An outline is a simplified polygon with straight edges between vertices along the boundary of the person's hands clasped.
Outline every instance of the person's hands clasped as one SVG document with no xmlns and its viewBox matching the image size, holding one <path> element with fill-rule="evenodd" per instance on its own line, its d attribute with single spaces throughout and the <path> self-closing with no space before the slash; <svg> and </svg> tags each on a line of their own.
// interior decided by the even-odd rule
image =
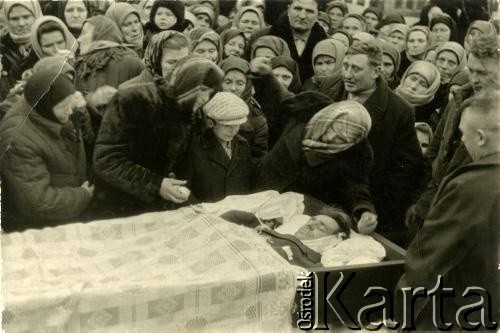
<svg viewBox="0 0 500 333">
<path fill-rule="evenodd" d="M 87 191 L 89 193 L 90 197 L 93 197 L 94 192 L 95 188 L 95 185 L 90 185 L 89 181 L 85 181 L 80 187 L 81 187 Z"/>
<path fill-rule="evenodd" d="M 253 59 L 252 59 L 250 63 L 250 69 L 251 73 L 254 73 L 260 75 L 267 75 L 271 73 L 272 73 L 271 61 L 267 58 L 263 57 L 257 57 Z"/>
<path fill-rule="evenodd" d="M 171 201 L 175 203 L 182 203 L 188 200 L 189 195 L 189 191 L 183 186 L 187 184 L 187 181 L 184 180 L 180 180 L 172 178 L 163 178 L 159 191 L 159 195 L 165 200 Z"/>
<path fill-rule="evenodd" d="M 367 211 L 363 212 L 358 222 L 357 221 L 357 226 L 359 233 L 367 235 L 373 233 L 378 223 L 377 219 L 377 215 L 371 212 Z"/>
</svg>

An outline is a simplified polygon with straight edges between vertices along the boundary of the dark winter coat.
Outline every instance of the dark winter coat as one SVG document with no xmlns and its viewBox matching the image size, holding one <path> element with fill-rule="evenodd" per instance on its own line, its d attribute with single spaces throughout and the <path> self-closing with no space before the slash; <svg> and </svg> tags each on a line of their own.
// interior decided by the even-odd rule
<svg viewBox="0 0 500 333">
<path fill-rule="evenodd" d="M 277 143 L 264 159 L 258 171 L 256 187 L 257 190 L 276 190 L 280 192 L 293 191 L 309 195 L 326 203 L 338 205 L 358 218 L 363 210 L 375 211 L 371 202 L 368 180 L 373 160 L 372 150 L 366 140 L 343 152 L 333 155 L 330 160 L 315 167 L 309 166 L 305 159 L 302 148 L 302 143 L 305 125 L 315 112 L 304 112 L 296 115 L 290 121 Z"/>
<path fill-rule="evenodd" d="M 416 212 L 420 220 L 425 219 L 429 210 L 432 201 L 440 184 L 444 177 L 461 166 L 471 162 L 472 159 L 461 141 L 461 133 L 458 127 L 460 120 L 460 107 L 465 100 L 474 94 L 470 85 L 466 85 L 455 92 L 454 97 L 448 104 L 434 134 L 433 139 L 426 153 L 426 159 L 432 162 L 432 177 L 428 177 L 428 181 L 427 186 L 419 198 L 416 204 Z"/>
<path fill-rule="evenodd" d="M 363 104 L 370 114 L 372 121 L 372 126 L 368 138 L 374 153 L 374 165 L 370 179 L 370 189 L 379 219 L 378 230 L 390 232 L 404 230 L 404 215 L 422 174 L 423 164 L 423 157 L 414 126 L 414 113 L 410 105 L 388 88 L 385 80 L 380 77 L 377 81 L 377 87 L 375 91 Z M 341 80 L 329 96 L 336 101 L 346 100 L 348 95 Z"/>
<path fill-rule="evenodd" d="M 292 57 L 297 63 L 299 67 L 300 77 L 301 81 L 304 82 L 314 75 L 312 60 L 312 53 L 315 46 L 321 40 L 328 38 L 323 28 L 316 22 L 313 26 L 310 34 L 302 54 L 299 56 L 296 48 L 292 30 L 291 29 L 288 17 L 285 13 L 273 24 L 271 28 L 265 29 L 255 34 L 255 37 L 265 35 L 271 35 L 279 37 L 286 41 Z"/>
<path fill-rule="evenodd" d="M 262 159 L 268 152 L 268 123 L 257 101 L 252 96 L 247 102 L 249 109 L 249 113 L 247 122 L 240 126 L 239 134 L 246 139 L 250 147 L 253 165 L 258 165 Z"/>
<path fill-rule="evenodd" d="M 90 195 L 84 188 L 80 187 L 87 179 L 86 168 L 86 158 L 83 143 L 81 136 L 76 136 L 71 123 L 64 125 L 48 120 L 30 108 L 24 100 L 15 106 L 3 119 L 0 126 L 2 163 L 2 228 L 6 231 L 19 231 L 29 228 L 41 228 L 81 220 L 83 213 L 90 201 Z"/>
<path fill-rule="evenodd" d="M 244 194 L 248 194 L 251 190 L 253 171 L 253 166 L 251 162 L 251 158 L 250 147 L 244 138 L 238 135 L 235 136 L 232 142 L 232 157 L 230 160 L 211 129 L 207 129 L 201 134 L 194 138 L 189 153 L 188 158 L 183 165 L 183 169 L 180 173 L 180 178 L 188 181 L 187 187 L 190 189 L 195 201 L 202 202 L 215 202 L 220 200 L 229 195 Z"/>
<path fill-rule="evenodd" d="M 409 246 L 406 255 L 405 272 L 397 287 L 423 287 L 430 291 L 436 284 L 438 275 L 443 275 L 443 285 L 454 291 L 455 298 L 447 298 L 443 308 L 444 322 L 455 322 L 455 316 L 459 307 L 468 304 L 472 304 L 472 300 L 461 297 L 465 289 L 472 286 L 480 287 L 488 291 L 492 298 L 494 312 L 498 302 L 497 298 L 498 292 L 498 231 L 500 196 L 498 177 L 500 170 L 500 155 L 497 153 L 472 163 L 461 166 L 444 178 L 437 191 L 430 210 L 422 228 Z M 428 298 L 427 304 L 416 305 L 416 329 L 434 329 L 432 317 L 432 301 Z M 476 316 L 481 312 L 473 311 L 468 319 L 469 324 L 481 320 Z"/>
<path fill-rule="evenodd" d="M 131 215 L 166 208 L 166 202 L 158 195 L 162 180 L 171 173 L 178 173 L 180 167 L 179 162 L 185 158 L 191 138 L 191 114 L 181 113 L 167 83 L 159 81 L 134 84 L 120 88 L 103 120 L 94 151 L 94 169 L 99 178 L 100 186 L 96 187 L 96 195 L 100 203 L 97 213 L 106 217 Z"/>
<path fill-rule="evenodd" d="M 25 59 L 18 51 L 18 46 L 13 41 L 8 33 L 0 37 L 0 53 L 3 70 L 0 76 L 0 101 L 4 100 L 8 94 L 11 88 L 13 88 L 17 81 L 21 80 L 23 72 L 29 69 L 31 69 L 38 60 L 38 58 L 33 50 L 33 48 Z"/>
</svg>

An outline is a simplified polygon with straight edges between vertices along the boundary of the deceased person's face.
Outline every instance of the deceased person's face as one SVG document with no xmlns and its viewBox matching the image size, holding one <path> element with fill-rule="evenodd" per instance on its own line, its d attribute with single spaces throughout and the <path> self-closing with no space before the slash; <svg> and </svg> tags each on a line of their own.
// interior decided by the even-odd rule
<svg viewBox="0 0 500 333">
<path fill-rule="evenodd" d="M 325 215 L 318 215 L 310 218 L 307 223 L 302 226 L 295 234 L 296 237 L 301 240 L 308 240 L 320 238 L 324 237 L 338 233 L 341 229 L 335 219 Z"/>
</svg>

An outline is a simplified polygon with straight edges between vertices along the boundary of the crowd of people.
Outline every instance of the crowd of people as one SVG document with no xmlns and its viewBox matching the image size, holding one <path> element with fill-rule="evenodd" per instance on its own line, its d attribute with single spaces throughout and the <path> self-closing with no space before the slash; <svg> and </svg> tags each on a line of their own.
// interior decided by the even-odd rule
<svg viewBox="0 0 500 333">
<path fill-rule="evenodd" d="M 375 231 L 406 247 L 414 234 L 420 232 L 427 245 L 411 244 L 408 253 L 418 257 L 425 246 L 431 252 L 440 246 L 440 237 L 462 237 L 461 222 L 469 218 L 479 225 L 495 216 L 497 196 L 493 170 L 498 171 L 499 144 L 498 99 L 500 60 L 497 23 L 490 18 L 486 1 L 428 1 L 417 24 L 409 25 L 399 13 L 384 13 L 380 7 L 369 7 L 361 14 L 351 13 L 343 1 L 304 0 L 280 1 L 250 0 L 227 1 L 209 0 L 147 0 L 123 2 L 80 0 L 55 1 L 1 0 L 0 154 L 2 189 L 2 229 L 7 232 L 174 209 L 198 202 L 215 202 L 229 195 L 251 193 L 263 190 L 296 191 L 342 209 L 352 218 L 352 229 L 367 235 Z M 427 260 L 414 263 L 414 278 Z"/>
</svg>

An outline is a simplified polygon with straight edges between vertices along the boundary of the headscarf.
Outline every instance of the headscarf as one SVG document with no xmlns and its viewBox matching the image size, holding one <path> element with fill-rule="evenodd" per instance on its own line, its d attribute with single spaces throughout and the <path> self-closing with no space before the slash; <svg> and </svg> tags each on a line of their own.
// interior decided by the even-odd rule
<svg viewBox="0 0 500 333">
<path fill-rule="evenodd" d="M 105 14 L 105 16 L 109 18 L 114 21 L 120 30 L 122 30 L 122 25 L 129 15 L 135 14 L 141 23 L 141 18 L 140 14 L 133 6 L 128 3 L 120 2 L 121 3 L 116 3 L 109 7 Z M 143 36 L 143 32 L 141 29 L 141 33 Z M 141 44 L 142 47 L 142 41 Z"/>
<path fill-rule="evenodd" d="M 345 35 L 349 41 L 349 46 L 352 45 L 353 41 L 353 39 L 351 35 L 347 32 L 344 30 L 340 29 L 336 29 L 331 32 L 331 36 L 332 36 L 337 33 L 339 33 Z"/>
<path fill-rule="evenodd" d="M 267 36 L 262 36 L 258 38 L 252 43 L 251 48 L 251 58 L 255 58 L 255 51 L 261 47 L 265 47 L 270 49 L 278 56 L 286 56 L 290 57 L 291 56 L 289 48 L 286 42 L 281 38 L 276 36 L 266 35 Z"/>
<path fill-rule="evenodd" d="M 279 67 L 284 67 L 291 72 L 293 76 L 292 81 L 288 89 L 290 92 L 297 93 L 300 91 L 302 85 L 301 82 L 299 68 L 295 60 L 288 56 L 278 56 L 270 60 L 272 69 Z"/>
<path fill-rule="evenodd" d="M 121 32 L 116 24 L 109 18 L 102 15 L 98 15 L 90 18 L 85 21 L 84 24 L 89 23 L 94 27 L 91 45 L 87 53 L 89 53 L 95 50 L 100 49 L 108 48 L 120 45 L 123 43 L 123 38 Z"/>
<path fill-rule="evenodd" d="M 353 37 L 353 41 L 368 42 L 375 40 L 375 38 L 372 34 L 365 32 L 361 31 L 357 31 L 359 32 L 354 33 L 352 37 Z"/>
<path fill-rule="evenodd" d="M 412 26 L 408 31 L 408 32 L 406 36 L 406 44 L 405 48 L 408 59 L 412 62 L 422 59 L 415 58 L 415 57 L 408 54 L 407 43 L 408 43 L 408 39 L 411 33 L 417 31 L 423 32 L 426 35 L 427 45 L 422 55 L 425 55 L 426 51 L 429 47 L 433 45 L 433 41 L 431 33 L 428 27 L 424 26 L 416 25 L 417 26 Z"/>
<path fill-rule="evenodd" d="M 43 15 L 38 0 L 14 0 L 10 1 L 3 1 L 3 9 L 5 16 L 7 20 L 7 26 L 9 23 L 9 14 L 13 7 L 20 6 L 31 12 L 35 20 L 39 18 L 39 17 Z M 9 29 L 9 34 L 11 38 L 16 45 L 25 45 L 30 43 L 31 39 L 31 33 L 29 32 L 24 35 L 17 35 L 11 32 L 11 29 Z"/>
<path fill-rule="evenodd" d="M 375 7 L 369 7 L 365 9 L 362 14 L 363 16 L 367 13 L 372 13 L 376 15 L 378 19 L 379 23 L 383 20 L 383 13 L 379 8 Z"/>
<path fill-rule="evenodd" d="M 190 48 L 190 43 L 189 38 L 182 33 L 176 31 L 170 30 L 166 30 L 153 35 L 145 51 L 144 58 L 144 62 L 148 70 L 155 76 L 162 77 L 162 69 L 161 62 L 163 54 L 164 45 L 166 41 L 174 36 L 177 36 L 183 38 L 187 41 L 188 48 Z"/>
<path fill-rule="evenodd" d="M 223 60 L 222 61 L 219 66 L 225 74 L 232 70 L 237 70 L 244 74 L 247 78 L 245 89 L 240 97 L 244 100 L 248 102 L 248 99 L 252 97 L 252 84 L 250 78 L 247 76 L 250 71 L 250 67 L 249 63 L 245 60 L 241 58 L 233 56 L 229 56 L 229 57 Z"/>
<path fill-rule="evenodd" d="M 28 80 L 24 89 L 24 96 L 27 103 L 39 114 L 45 118 L 54 122 L 59 123 L 53 112 L 53 107 L 56 105 L 68 96 L 76 92 L 75 86 L 71 80 L 59 70 L 56 68 L 51 67 L 42 69 L 33 74 Z"/>
<path fill-rule="evenodd" d="M 178 103 L 183 105 L 188 108 L 193 106 L 196 94 L 202 85 L 216 90 L 219 90 L 224 74 L 220 68 L 210 60 L 199 57 L 191 56 L 179 61 L 173 73 L 170 81 L 173 91 L 173 93 Z"/>
<path fill-rule="evenodd" d="M 394 32 L 400 32 L 405 36 L 407 36 L 410 29 L 410 27 L 405 24 L 398 23 L 394 23 L 389 33 L 390 34 L 392 34 Z"/>
<path fill-rule="evenodd" d="M 151 9 L 149 21 L 146 25 L 146 29 L 149 29 L 155 32 L 163 31 L 154 23 L 154 19 L 159 8 L 162 7 L 171 10 L 174 15 L 177 19 L 177 22 L 171 27 L 167 30 L 173 30 L 181 32 L 185 29 L 184 18 L 184 14 L 185 10 L 183 1 L 177 0 L 155 0 Z"/>
<path fill-rule="evenodd" d="M 232 27 L 238 29 L 239 22 L 243 14 L 247 12 L 252 12 L 256 14 L 259 20 L 260 29 L 264 28 L 265 24 L 264 17 L 262 13 L 257 7 L 251 6 L 244 6 L 237 12 L 233 19 L 232 23 Z"/>
<path fill-rule="evenodd" d="M 445 15 L 439 15 L 432 18 L 429 25 L 430 30 L 432 31 L 432 28 L 438 23 L 442 23 L 446 25 L 450 30 L 450 36 L 449 41 L 456 41 L 457 35 L 457 31 L 456 22 L 447 14 L 443 14 Z"/>
<path fill-rule="evenodd" d="M 65 15 L 64 16 L 66 5 L 68 4 L 68 0 L 60 0 L 62 1 L 58 1 L 58 7 L 57 14 L 60 19 L 65 23 L 69 30 L 73 35 L 76 39 L 78 37 L 81 31 L 81 27 L 79 28 L 73 28 L 69 27 L 68 23 L 66 22 Z M 90 3 L 89 0 L 82 0 L 83 5 L 86 7 L 87 11 L 87 19 L 91 17 L 92 16 Z"/>
<path fill-rule="evenodd" d="M 307 124 L 305 128 L 302 145 L 308 165 L 315 166 L 325 159 L 320 157 L 322 156 L 339 153 L 348 149 L 366 139 L 370 131 L 372 122 L 370 115 L 363 105 L 353 100 L 347 100 L 331 104 L 315 114 Z M 341 143 L 337 142 L 340 137 Z M 336 136 L 331 135 L 332 131 Z"/>
<path fill-rule="evenodd" d="M 59 27 L 62 33 L 66 43 L 66 49 L 71 51 L 74 55 L 78 46 L 77 42 L 62 20 L 54 16 L 42 16 L 35 20 L 31 28 L 31 41 L 32 47 L 37 56 L 40 58 L 46 57 L 41 47 L 39 38 L 38 33 L 39 29 L 47 22 L 52 22 L 56 23 Z"/>
<path fill-rule="evenodd" d="M 330 1 L 332 2 L 328 2 L 328 3 L 325 10 L 326 13 L 330 13 L 328 12 L 333 8 L 339 8 L 342 12 L 344 16 L 349 12 L 347 5 L 343 2 L 339 1 Z"/>
<path fill-rule="evenodd" d="M 432 101 L 441 84 L 441 80 L 439 70 L 434 65 L 429 62 L 420 60 L 412 63 L 409 66 L 402 77 L 400 85 L 396 88 L 395 92 L 413 106 L 420 106 L 425 105 Z M 407 77 L 412 74 L 419 74 L 425 78 L 429 86 L 425 93 L 418 95 L 408 90 L 404 87 L 404 83 Z"/>
<path fill-rule="evenodd" d="M 136 4 L 136 7 L 139 13 L 141 18 L 141 22 L 142 22 L 144 26 L 149 21 L 149 17 L 145 18 L 143 18 L 143 11 L 144 11 L 146 6 L 150 0 L 140 0 L 139 3 Z M 155 0 L 151 0 L 153 1 Z"/>
<path fill-rule="evenodd" d="M 394 66 L 394 70 L 393 74 L 391 78 L 393 78 L 396 76 L 400 66 L 401 62 L 401 55 L 400 53 L 392 43 L 381 40 L 380 41 L 379 46 L 380 46 L 382 53 L 388 56 L 392 59 Z"/>
<path fill-rule="evenodd" d="M 190 31 L 191 42 L 193 51 L 202 41 L 207 41 L 213 44 L 216 48 L 218 52 L 218 56 L 215 62 L 218 63 L 222 59 L 222 55 L 223 51 L 221 45 L 221 39 L 219 35 L 214 31 L 210 29 L 204 32 L 200 35 L 198 35 L 200 31 L 202 31 L 207 28 L 195 28 Z"/>
<path fill-rule="evenodd" d="M 455 42 L 446 42 L 443 44 L 437 49 L 434 61 L 432 62 L 435 64 L 438 57 L 441 52 L 445 51 L 449 51 L 453 53 L 457 58 L 457 67 L 452 74 L 452 76 L 456 73 L 464 69 L 464 68 L 466 64 L 466 53 L 464 48 L 459 44 Z"/>
<path fill-rule="evenodd" d="M 482 34 L 487 35 L 491 35 L 495 37 L 496 39 L 496 31 L 494 26 L 491 22 L 482 20 L 477 20 L 472 22 L 467 30 L 467 32 L 465 36 L 464 44 L 464 48 L 468 54 L 469 50 L 470 52 L 471 42 L 471 41 L 469 37 L 470 33 L 473 29 L 475 29 L 479 30 Z"/>
<path fill-rule="evenodd" d="M 212 28 L 215 26 L 216 22 L 216 17 L 215 12 L 211 9 L 213 8 L 203 5 L 194 5 L 196 6 L 192 6 L 189 10 L 196 16 L 202 14 L 208 16 L 210 20 L 210 27 Z"/>
<path fill-rule="evenodd" d="M 329 33 L 332 27 L 332 24 L 330 16 L 326 13 L 322 11 L 318 12 L 318 21 L 321 21 L 325 23 L 329 28 L 327 32 L 328 33 Z"/>
<path fill-rule="evenodd" d="M 333 76 L 342 72 L 342 63 L 347 49 L 344 44 L 337 40 L 331 39 L 326 39 L 317 43 L 313 50 L 312 55 L 312 64 L 314 68 L 316 58 L 321 55 L 326 55 L 335 58 L 335 67 Z"/>
<path fill-rule="evenodd" d="M 63 56 L 49 56 L 41 59 L 34 65 L 32 72 L 34 74 L 40 71 L 48 69 L 58 72 L 62 74 L 71 74 L 75 80 L 76 76 L 75 70 L 69 62 L 67 57 Z"/>
<path fill-rule="evenodd" d="M 244 35 L 240 30 L 232 28 L 223 31 L 220 36 L 221 40 L 221 45 L 223 54 L 223 58 L 225 58 L 226 57 L 224 49 L 226 44 L 232 39 L 236 37 L 236 36 L 240 36 L 243 37 L 244 43 L 245 43 L 243 53 L 244 56 L 247 48 L 247 41 Z"/>
<path fill-rule="evenodd" d="M 366 32 L 367 30 L 367 24 L 365 19 L 362 15 L 353 13 L 351 13 L 344 16 L 341 26 L 342 27 L 343 22 L 348 18 L 353 18 L 357 20 L 361 23 L 362 27 L 362 31 Z"/>
</svg>

